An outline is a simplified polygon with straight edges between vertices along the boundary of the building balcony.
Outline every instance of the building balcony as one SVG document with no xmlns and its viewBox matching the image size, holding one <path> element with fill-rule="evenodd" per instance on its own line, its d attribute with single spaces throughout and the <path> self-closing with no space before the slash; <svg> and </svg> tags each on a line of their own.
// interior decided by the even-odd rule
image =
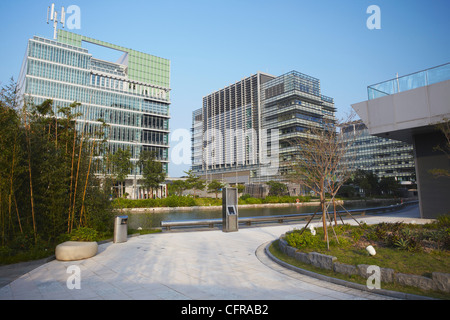
<svg viewBox="0 0 450 320">
<path fill-rule="evenodd" d="M 368 86 L 368 99 L 370 100 L 385 96 L 426 86 L 447 80 L 450 80 L 450 63 L 445 64 L 407 75 L 388 80 L 380 83 Z"/>
</svg>

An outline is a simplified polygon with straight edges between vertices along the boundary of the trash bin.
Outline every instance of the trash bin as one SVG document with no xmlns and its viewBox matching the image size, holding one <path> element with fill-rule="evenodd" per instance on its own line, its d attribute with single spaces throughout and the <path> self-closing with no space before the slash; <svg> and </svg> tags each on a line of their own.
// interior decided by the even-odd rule
<svg viewBox="0 0 450 320">
<path fill-rule="evenodd" d="M 113 242 L 115 243 L 126 242 L 127 240 L 127 226 L 128 216 L 124 215 L 125 216 L 116 216 L 114 226 L 114 238 Z"/>
<path fill-rule="evenodd" d="M 238 197 L 237 188 L 224 188 L 222 195 L 222 215 L 223 221 L 222 226 L 223 232 L 231 232 L 238 231 Z"/>
</svg>

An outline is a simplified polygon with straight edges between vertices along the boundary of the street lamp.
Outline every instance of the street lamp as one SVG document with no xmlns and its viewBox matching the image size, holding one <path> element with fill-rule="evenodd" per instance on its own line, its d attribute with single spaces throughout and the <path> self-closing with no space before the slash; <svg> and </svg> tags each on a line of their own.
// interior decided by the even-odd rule
<svg viewBox="0 0 450 320">
<path fill-rule="evenodd" d="M 138 162 L 136 159 L 135 163 L 134 174 L 133 191 L 133 196 L 135 200 L 138 199 L 137 181 L 137 168 Z M 134 140 L 132 141 L 135 145 L 135 154 L 137 151 L 137 147 L 138 141 Z"/>
</svg>

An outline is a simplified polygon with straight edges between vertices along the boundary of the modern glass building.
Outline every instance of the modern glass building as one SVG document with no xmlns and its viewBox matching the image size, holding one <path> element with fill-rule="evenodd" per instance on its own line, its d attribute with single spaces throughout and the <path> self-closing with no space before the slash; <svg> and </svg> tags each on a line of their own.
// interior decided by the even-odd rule
<svg viewBox="0 0 450 320">
<path fill-rule="evenodd" d="M 380 178 L 384 178 L 393 177 L 397 181 L 404 185 L 409 185 L 415 182 L 415 166 L 413 152 L 413 145 L 405 142 L 370 135 L 368 127 L 360 120 L 342 125 L 345 139 L 350 142 L 350 147 L 345 157 L 345 161 L 351 161 L 349 167 L 356 170 L 370 171 L 375 174 Z"/>
<path fill-rule="evenodd" d="M 65 107 L 76 101 L 81 104 L 73 112 L 82 114 L 77 120 L 77 125 L 87 132 L 93 132 L 102 125 L 97 119 L 103 119 L 108 125 L 105 134 L 107 138 L 107 149 L 113 153 L 120 148 L 131 150 L 133 162 L 137 161 L 142 150 L 149 150 L 155 152 L 157 160 L 161 162 L 166 173 L 168 169 L 170 85 L 170 61 L 162 58 L 62 30 L 58 30 L 57 40 L 51 40 L 36 36 L 29 40 L 19 79 L 19 86 L 22 94 L 38 105 L 47 99 L 54 99 L 54 113 L 58 114 L 57 107 Z M 82 44 L 88 43 L 120 51 L 122 55 L 119 60 L 114 62 L 102 60 L 92 55 Z M 141 176 L 138 167 L 136 172 L 131 172 L 126 184 L 126 190 L 133 198 L 146 196 L 144 190 L 140 190 L 138 181 Z M 165 186 L 161 186 L 156 195 L 165 196 Z"/>
<path fill-rule="evenodd" d="M 268 132 L 267 139 L 263 141 L 268 150 L 271 143 L 270 138 L 274 132 L 278 133 L 279 151 L 279 172 L 272 175 L 269 180 L 283 180 L 283 175 L 289 172 L 289 162 L 301 154 L 299 148 L 294 144 L 301 139 L 311 139 L 311 133 L 307 131 L 313 128 L 318 129 L 324 128 L 325 124 L 335 123 L 335 114 L 334 99 L 321 94 L 320 80 L 305 74 L 296 71 L 292 71 L 271 80 L 263 84 L 261 89 L 262 109 L 262 127 Z M 262 181 L 267 180 L 263 178 Z"/>
<path fill-rule="evenodd" d="M 192 125 L 192 168 L 195 173 L 209 180 L 216 179 L 229 183 L 257 184 L 273 180 L 283 180 L 283 174 L 288 170 L 287 161 L 291 159 L 296 149 L 290 142 L 295 139 L 308 137 L 305 132 L 308 128 L 323 126 L 325 118 L 333 122 L 335 110 L 333 99 L 321 94 L 319 79 L 294 71 L 292 71 L 278 77 L 260 72 L 203 97 L 203 106 L 193 112 Z"/>
</svg>

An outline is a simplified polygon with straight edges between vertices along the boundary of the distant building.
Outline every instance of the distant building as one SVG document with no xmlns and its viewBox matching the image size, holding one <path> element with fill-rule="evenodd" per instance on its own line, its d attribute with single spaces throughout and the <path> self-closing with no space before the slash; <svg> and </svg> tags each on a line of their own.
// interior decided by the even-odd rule
<svg viewBox="0 0 450 320">
<path fill-rule="evenodd" d="M 65 107 L 76 101 L 82 104 L 73 111 L 83 115 L 76 120 L 79 131 L 84 128 L 88 133 L 101 126 L 100 117 L 109 125 L 106 131 L 108 150 L 113 153 L 117 150 L 129 148 L 132 154 L 131 161 L 136 162 L 142 149 L 155 152 L 157 160 L 161 162 L 164 170 L 168 172 L 170 84 L 170 61 L 148 54 L 62 30 L 58 30 L 57 40 L 51 40 L 36 36 L 29 40 L 19 79 L 19 85 L 24 96 L 32 99 L 35 104 L 39 104 L 48 99 L 54 99 L 54 111 L 58 116 L 57 107 Z M 105 61 L 93 56 L 87 49 L 81 46 L 84 42 L 120 51 L 124 54 L 115 62 Z M 138 167 L 136 171 L 131 172 L 125 184 L 125 190 L 133 198 L 148 196 L 145 189 L 140 188 L 139 181 L 141 175 Z M 161 185 L 155 196 L 162 196 L 166 195 L 166 185 Z"/>
<path fill-rule="evenodd" d="M 393 178 L 403 185 L 409 185 L 415 182 L 415 168 L 412 144 L 404 142 L 371 135 L 366 125 L 361 120 L 343 124 L 340 130 L 343 130 L 345 139 L 352 144 L 351 145 L 343 160 L 349 162 L 349 166 L 354 170 L 358 169 L 371 172 L 375 174 L 380 178 Z"/>
<path fill-rule="evenodd" d="M 202 108 L 195 110 L 192 117 L 192 168 L 194 172 L 208 180 L 215 179 L 230 183 L 260 184 L 272 180 L 283 180 L 283 175 L 288 169 L 287 162 L 292 158 L 296 151 L 289 142 L 299 138 L 308 138 L 306 131 L 312 127 L 323 127 L 324 121 L 335 121 L 335 109 L 333 99 L 321 94 L 319 79 L 295 71 L 291 71 L 278 77 L 260 72 L 239 81 L 204 97 Z"/>
</svg>

